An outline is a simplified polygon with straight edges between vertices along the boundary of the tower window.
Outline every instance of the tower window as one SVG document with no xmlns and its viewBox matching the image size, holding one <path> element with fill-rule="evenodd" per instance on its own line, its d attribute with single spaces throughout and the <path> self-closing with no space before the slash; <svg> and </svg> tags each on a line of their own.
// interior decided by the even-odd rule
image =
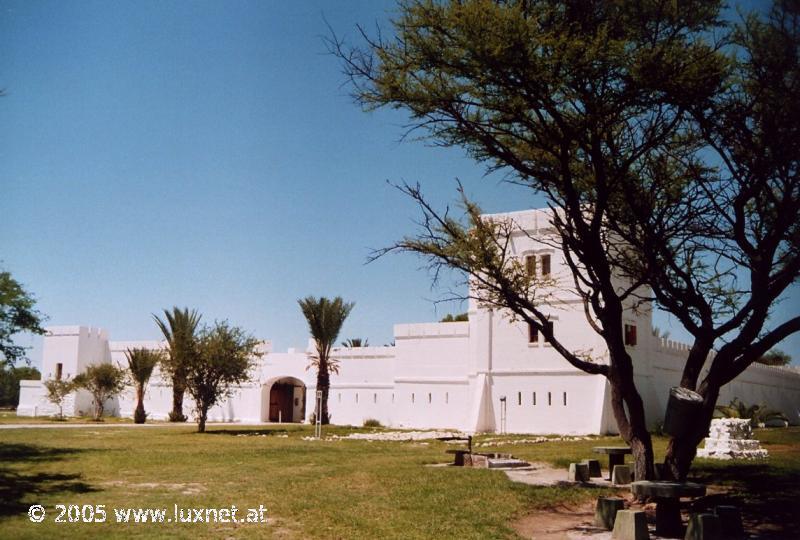
<svg viewBox="0 0 800 540">
<path fill-rule="evenodd" d="M 567 393 L 565 392 L 563 392 L 563 405 L 566 406 L 567 406 Z"/>
<path fill-rule="evenodd" d="M 541 270 L 542 276 L 549 276 L 551 272 L 551 257 L 549 254 L 541 255 Z"/>
<path fill-rule="evenodd" d="M 537 328 L 531 323 L 528 324 L 528 343 L 539 343 L 539 333 Z"/>
<path fill-rule="evenodd" d="M 526 272 L 529 277 L 535 277 L 536 273 L 536 258 L 533 254 L 525 257 L 525 268 Z"/>
<path fill-rule="evenodd" d="M 522 393 L 520 392 L 518 392 L 518 405 L 522 405 Z"/>
<path fill-rule="evenodd" d="M 62 379 L 63 369 L 63 364 L 61 363 L 57 363 L 56 366 L 55 378 L 56 380 L 60 380 Z"/>
<path fill-rule="evenodd" d="M 552 396 L 551 392 L 549 392 L 547 393 L 548 399 L 548 406 L 551 406 L 552 404 Z"/>
<path fill-rule="evenodd" d="M 532 395 L 532 405 L 535 406 L 536 406 L 536 392 L 533 392 Z"/>
<path fill-rule="evenodd" d="M 377 403 L 377 393 L 374 393 L 373 396 L 373 403 Z"/>
</svg>

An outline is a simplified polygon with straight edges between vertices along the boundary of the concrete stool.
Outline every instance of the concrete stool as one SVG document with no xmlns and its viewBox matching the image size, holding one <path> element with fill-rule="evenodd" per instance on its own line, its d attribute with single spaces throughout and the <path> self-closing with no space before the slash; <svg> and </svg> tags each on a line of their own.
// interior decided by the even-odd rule
<svg viewBox="0 0 800 540">
<path fill-rule="evenodd" d="M 605 528 L 607 530 L 613 530 L 617 512 L 624 509 L 624 501 L 622 498 L 614 497 L 599 497 L 597 500 L 594 521 L 596 526 Z"/>
<path fill-rule="evenodd" d="M 569 467 L 568 477 L 568 481 L 577 482 L 589 482 L 589 467 L 584 463 L 571 463 Z"/>
<path fill-rule="evenodd" d="M 691 515 L 689 521 L 684 540 L 722 540 L 720 520 L 715 514 L 709 513 L 697 513 Z"/>
<path fill-rule="evenodd" d="M 589 471 L 589 477 L 591 478 L 602 477 L 601 467 L 600 466 L 599 460 L 593 459 L 585 459 L 580 463 L 588 465 Z"/>
<path fill-rule="evenodd" d="M 620 510 L 616 512 L 616 517 L 612 534 L 612 539 L 627 540 L 649 540 L 649 534 L 646 519 L 645 511 Z"/>
<path fill-rule="evenodd" d="M 626 465 L 615 465 L 612 474 L 612 485 L 626 485 L 631 483 L 631 473 L 630 466 Z"/>
<path fill-rule="evenodd" d="M 722 537 L 726 538 L 735 539 L 743 538 L 745 535 L 740 510 L 735 506 L 717 505 L 714 512 L 719 519 L 720 523 Z"/>
</svg>

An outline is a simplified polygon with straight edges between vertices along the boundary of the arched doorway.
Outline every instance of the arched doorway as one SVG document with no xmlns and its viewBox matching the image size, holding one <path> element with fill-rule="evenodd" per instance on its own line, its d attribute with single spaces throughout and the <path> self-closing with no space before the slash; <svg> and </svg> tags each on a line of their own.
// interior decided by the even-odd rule
<svg viewBox="0 0 800 540">
<path fill-rule="evenodd" d="M 262 387 L 262 402 L 261 421 L 268 422 L 302 422 L 305 417 L 305 384 L 299 379 L 292 377 L 282 377 L 269 382 Z"/>
</svg>

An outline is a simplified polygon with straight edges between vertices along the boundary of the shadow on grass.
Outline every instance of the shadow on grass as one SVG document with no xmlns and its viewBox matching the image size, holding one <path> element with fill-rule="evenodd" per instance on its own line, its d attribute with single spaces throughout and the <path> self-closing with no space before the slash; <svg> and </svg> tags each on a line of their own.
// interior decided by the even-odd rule
<svg viewBox="0 0 800 540">
<path fill-rule="evenodd" d="M 25 513 L 30 505 L 39 502 L 31 497 L 37 495 L 63 493 L 85 493 L 98 491 L 81 480 L 82 474 L 40 473 L 28 473 L 17 470 L 13 467 L 55 461 L 60 461 L 85 450 L 46 447 L 24 444 L 0 443 L 0 518 Z"/>
<path fill-rule="evenodd" d="M 740 509 L 746 530 L 752 533 L 757 532 L 760 538 L 794 538 L 800 528 L 800 515 L 797 511 L 797 502 L 800 498 L 800 471 L 793 468 L 777 467 L 762 463 L 744 463 L 719 466 L 700 466 L 695 470 L 697 480 L 708 485 L 713 484 L 728 486 L 733 490 L 728 493 L 710 495 L 696 501 L 691 506 L 692 511 L 711 509 L 718 505 L 733 505 Z"/>
<path fill-rule="evenodd" d="M 278 429 L 234 429 L 208 430 L 204 433 L 211 435 L 246 436 L 270 436 L 286 434 L 299 431 L 295 429 L 290 429 L 280 428 Z"/>
</svg>

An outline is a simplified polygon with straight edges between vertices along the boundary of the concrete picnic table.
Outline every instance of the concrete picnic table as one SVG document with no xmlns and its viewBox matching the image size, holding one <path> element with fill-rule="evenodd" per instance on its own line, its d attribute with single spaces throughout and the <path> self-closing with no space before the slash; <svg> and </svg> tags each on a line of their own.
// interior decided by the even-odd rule
<svg viewBox="0 0 800 540">
<path fill-rule="evenodd" d="M 457 436 L 449 436 L 437 437 L 437 440 L 444 441 L 451 441 L 458 440 L 467 442 L 467 449 L 465 450 L 448 449 L 445 453 L 454 454 L 455 456 L 454 461 L 454 465 L 459 466 L 464 466 L 464 456 L 472 453 L 472 435 L 464 436 L 455 435 Z"/>
<path fill-rule="evenodd" d="M 631 483 L 631 492 L 638 497 L 650 497 L 656 499 L 656 534 L 668 538 L 683 538 L 682 522 L 680 512 L 680 498 L 705 496 L 706 487 L 700 484 L 689 482 L 655 481 L 636 481 Z"/>
<path fill-rule="evenodd" d="M 613 469 L 615 465 L 620 465 L 624 464 L 624 458 L 625 454 L 632 454 L 631 448 L 626 446 L 601 446 L 597 447 L 592 447 L 592 452 L 600 454 L 607 454 L 609 457 L 609 480 L 611 480 L 613 473 Z"/>
</svg>

